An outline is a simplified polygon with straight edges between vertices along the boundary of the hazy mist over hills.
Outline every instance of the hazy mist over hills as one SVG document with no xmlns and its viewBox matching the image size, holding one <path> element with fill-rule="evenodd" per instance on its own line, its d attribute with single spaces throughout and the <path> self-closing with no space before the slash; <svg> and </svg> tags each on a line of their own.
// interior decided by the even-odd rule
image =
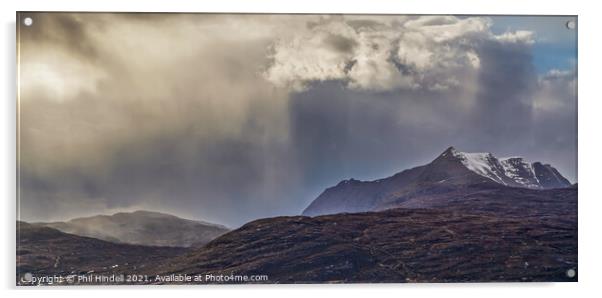
<svg viewBox="0 0 602 298">
<path fill-rule="evenodd" d="M 230 230 L 226 227 L 205 222 L 183 219 L 172 215 L 155 212 L 143 211 L 136 211 L 129 213 L 117 213 L 109 216 L 103 215 L 74 219 L 64 222 L 34 223 L 38 225 L 54 228 L 63 232 L 115 242 L 142 245 L 180 247 L 201 246 Z"/>
</svg>

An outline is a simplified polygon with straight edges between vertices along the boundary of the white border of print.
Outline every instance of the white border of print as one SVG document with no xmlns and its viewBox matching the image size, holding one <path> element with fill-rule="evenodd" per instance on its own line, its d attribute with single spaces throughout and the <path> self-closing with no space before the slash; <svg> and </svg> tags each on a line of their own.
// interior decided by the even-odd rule
<svg viewBox="0 0 602 298">
<path fill-rule="evenodd" d="M 602 146 L 599 136 L 601 103 L 598 88 L 601 52 L 599 32 L 602 10 L 596 10 L 596 1 L 529 1 L 423 0 L 419 1 L 385 0 L 362 1 L 358 0 L 335 1 L 313 0 L 294 1 L 272 0 L 224 0 L 220 1 L 160 0 L 115 0 L 93 1 L 61 0 L 48 1 L 40 0 L 1 1 L 2 33 L 2 71 L 0 72 L 3 96 L 0 118 L 2 139 L 0 159 L 0 188 L 2 192 L 3 234 L 5 238 L 0 247 L 3 260 L 0 281 L 4 290 L 10 291 L 9 296 L 28 297 L 50 296 L 71 297 L 106 297 L 109 293 L 104 290 L 116 291 L 120 294 L 131 294 L 133 290 L 141 290 L 146 297 L 162 297 L 172 290 L 178 295 L 269 297 L 307 297 L 323 292 L 345 297 L 360 297 L 392 294 L 413 297 L 417 296 L 474 297 L 572 297 L 593 296 L 599 284 L 601 240 L 600 235 L 602 202 L 596 180 L 602 178 L 600 171 L 602 167 L 600 154 Z M 14 288 L 15 274 L 15 139 L 16 108 L 15 53 L 15 11 L 130 11 L 153 12 L 242 12 L 283 13 L 365 13 L 460 14 L 540 14 L 579 15 L 579 23 L 579 237 L 579 283 L 543 283 L 431 284 L 339 285 L 276 285 L 172 287 L 168 286 L 136 287 L 122 287 L 50 288 L 27 290 Z"/>
</svg>

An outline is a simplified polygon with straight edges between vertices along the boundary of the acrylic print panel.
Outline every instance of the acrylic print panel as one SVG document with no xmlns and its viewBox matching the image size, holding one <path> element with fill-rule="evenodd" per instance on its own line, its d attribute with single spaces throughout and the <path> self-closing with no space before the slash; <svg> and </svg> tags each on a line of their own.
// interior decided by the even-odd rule
<svg viewBox="0 0 602 298">
<path fill-rule="evenodd" d="M 482 282 L 577 282 L 577 93 L 577 20 L 576 16 L 329 15 L 132 13 L 62 13 L 18 12 L 18 204 L 16 281 L 18 285 L 103 285 L 174 284 Z"/>
</svg>

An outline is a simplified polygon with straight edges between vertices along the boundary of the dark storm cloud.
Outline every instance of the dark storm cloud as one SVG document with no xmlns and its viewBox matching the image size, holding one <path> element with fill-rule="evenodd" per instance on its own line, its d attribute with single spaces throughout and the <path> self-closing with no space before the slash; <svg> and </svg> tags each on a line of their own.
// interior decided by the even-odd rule
<svg viewBox="0 0 602 298">
<path fill-rule="evenodd" d="M 427 162 L 451 144 L 468 151 L 491 151 L 500 155 L 523 155 L 530 159 L 553 163 L 570 178 L 575 179 L 575 111 L 574 76 L 558 70 L 540 78 L 533 71 L 529 33 L 513 32 L 495 36 L 488 31 L 487 19 L 476 18 L 461 20 L 451 17 L 350 17 L 176 14 L 35 14 L 32 28 L 21 27 L 20 167 L 21 217 L 25 220 L 47 220 L 133 209 L 152 209 L 236 226 L 254 218 L 298 213 L 325 188 L 345 178 L 376 179 Z"/>
<path fill-rule="evenodd" d="M 24 15 L 35 20 L 35 26 L 28 27 L 20 32 L 20 38 L 23 43 L 29 43 L 34 42 L 37 44 L 43 44 L 62 48 L 71 54 L 76 55 L 80 58 L 93 60 L 97 55 L 95 46 L 86 33 L 88 27 L 85 23 L 86 16 L 82 15 L 63 14 L 59 13 L 55 14 L 37 13 L 29 13 Z M 88 15 L 91 20 L 95 25 L 96 29 L 102 28 L 102 23 L 95 19 L 94 15 Z"/>
<path fill-rule="evenodd" d="M 533 67 L 530 46 L 526 44 L 506 44 L 502 46 L 499 42 L 491 41 L 485 41 L 478 48 L 478 52 L 481 62 L 477 83 L 478 89 L 474 103 L 469 116 L 473 121 L 470 126 L 465 127 L 469 136 L 475 136 L 473 143 L 484 150 L 498 150 L 505 147 L 515 150 L 517 155 L 521 148 L 525 146 L 524 141 L 532 138 L 533 116 L 532 98 L 537 86 L 537 76 Z"/>
<path fill-rule="evenodd" d="M 358 45 L 356 41 L 352 39 L 346 38 L 342 36 L 334 35 L 328 35 L 325 40 L 326 44 L 330 46 L 334 49 L 341 52 L 346 53 L 352 52 L 357 45 Z"/>
<path fill-rule="evenodd" d="M 408 91 L 391 93 L 358 93 L 343 88 L 341 83 L 327 82 L 312 87 L 309 91 L 299 94 L 292 99 L 289 108 L 291 127 L 291 136 L 304 177 L 306 185 L 315 195 L 325 188 L 337 183 L 342 179 L 352 178 L 361 179 L 375 179 L 390 175 L 400 170 L 427 162 L 453 139 L 457 136 L 459 127 L 450 124 L 461 122 L 457 112 L 462 107 L 446 103 L 447 98 L 440 95 Z M 452 96 L 458 100 L 458 94 Z"/>
</svg>

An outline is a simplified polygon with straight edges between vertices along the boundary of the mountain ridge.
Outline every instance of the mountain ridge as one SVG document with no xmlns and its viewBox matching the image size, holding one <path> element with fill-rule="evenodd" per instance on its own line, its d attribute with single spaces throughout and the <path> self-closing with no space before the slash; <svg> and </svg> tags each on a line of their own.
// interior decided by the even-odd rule
<svg viewBox="0 0 602 298">
<path fill-rule="evenodd" d="M 311 216 L 346 212 L 350 213 L 380 210 L 403 206 L 399 204 L 408 198 L 422 197 L 426 199 L 435 195 L 439 196 L 443 193 L 459 193 L 458 189 L 470 186 L 477 186 L 489 188 L 498 186 L 539 190 L 568 187 L 572 184 L 550 165 L 545 165 L 539 162 L 529 163 L 522 158 L 516 157 L 505 158 L 500 160 L 490 153 L 468 153 L 457 151 L 454 147 L 450 147 L 428 164 L 404 170 L 386 178 L 369 181 L 361 181 L 353 179 L 343 180 L 336 185 L 328 188 L 313 201 L 301 214 Z"/>
</svg>

